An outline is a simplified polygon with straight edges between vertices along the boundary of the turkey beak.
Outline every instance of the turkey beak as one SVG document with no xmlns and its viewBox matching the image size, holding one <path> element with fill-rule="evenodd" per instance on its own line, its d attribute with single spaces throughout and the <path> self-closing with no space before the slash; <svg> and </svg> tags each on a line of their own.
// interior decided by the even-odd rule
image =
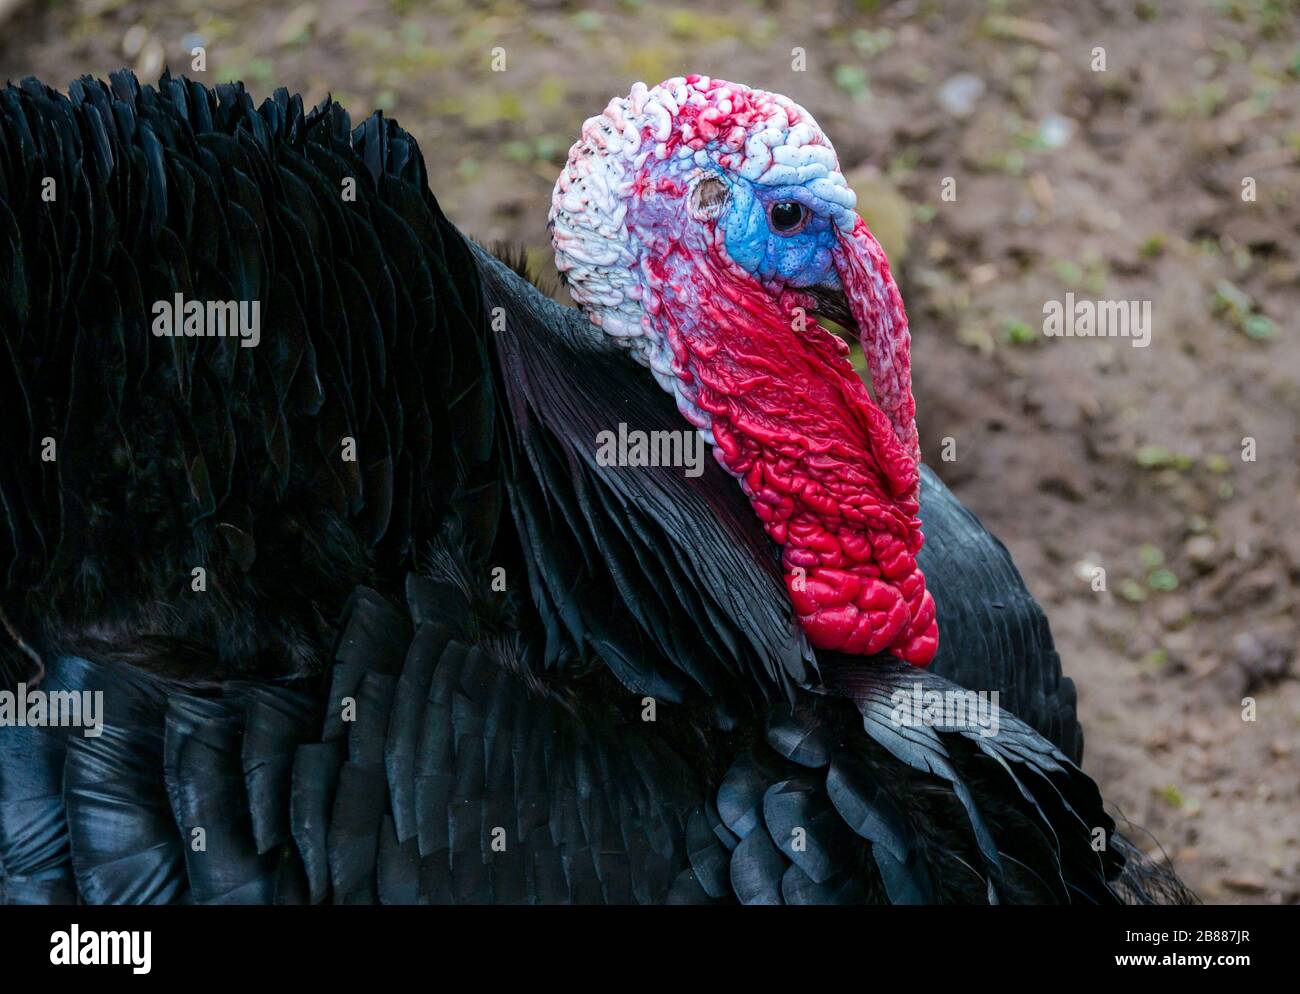
<svg viewBox="0 0 1300 994">
<path fill-rule="evenodd" d="M 856 340 L 860 338 L 860 329 L 855 316 L 850 308 L 847 296 L 839 285 L 820 285 L 809 288 L 808 292 L 814 301 L 813 311 L 816 316 L 826 318 L 847 331 Z"/>
</svg>

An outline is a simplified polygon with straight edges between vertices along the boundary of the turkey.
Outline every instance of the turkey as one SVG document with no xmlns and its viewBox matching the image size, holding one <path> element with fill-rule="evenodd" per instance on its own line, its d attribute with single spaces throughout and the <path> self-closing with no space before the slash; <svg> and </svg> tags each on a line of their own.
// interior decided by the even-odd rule
<svg viewBox="0 0 1300 994">
<path fill-rule="evenodd" d="M 0 91 L 0 507 L 0 673 L 0 897 L 8 903 L 1160 903 L 1192 900 L 1173 875 L 1124 840 L 1080 764 L 1083 737 L 1046 621 L 1002 547 L 919 460 L 903 301 L 824 136 L 808 112 L 781 96 L 697 75 L 636 88 L 585 124 L 556 187 L 549 219 L 558 266 L 579 308 L 554 303 L 512 262 L 465 238 L 438 209 L 416 140 L 378 113 L 356 126 L 332 100 L 310 111 L 283 89 L 258 106 L 241 84 L 208 87 L 165 74 L 155 88 L 124 72 L 56 92 L 33 78 Z M 600 458 L 601 438 L 665 440 L 710 453 L 687 470 L 670 459 Z M 868 390 L 824 320 L 860 337 L 873 382 Z"/>
</svg>

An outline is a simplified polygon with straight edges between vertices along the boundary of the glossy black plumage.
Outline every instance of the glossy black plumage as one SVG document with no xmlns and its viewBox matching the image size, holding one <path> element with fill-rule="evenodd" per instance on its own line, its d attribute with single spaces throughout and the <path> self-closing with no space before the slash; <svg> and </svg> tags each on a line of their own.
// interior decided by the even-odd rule
<svg viewBox="0 0 1300 994">
<path fill-rule="evenodd" d="M 165 76 L 156 90 L 121 72 L 107 84 L 83 78 L 64 97 L 32 80 L 0 91 L 0 266 L 0 394 L 12 432 L 5 441 L 0 557 L 6 617 L 31 642 L 52 650 L 123 659 L 197 680 L 219 673 L 299 674 L 318 669 L 342 603 L 355 583 L 380 575 L 400 580 L 402 566 L 488 482 L 492 420 L 484 416 L 491 393 L 478 338 L 479 302 L 469 249 L 435 209 L 413 141 L 379 116 L 352 131 L 346 113 L 331 103 L 309 116 L 284 90 L 257 108 L 240 85 L 207 88 Z M 263 309 L 262 342 L 246 349 L 234 338 L 155 337 L 152 304 L 178 293 L 186 299 L 259 301 Z M 215 574 L 206 597 L 186 597 L 196 565 Z M 57 444 L 56 459 L 40 458 L 46 438 Z M 349 440 L 357 459 L 340 458 Z"/>
<path fill-rule="evenodd" d="M 390 633 L 410 632 L 406 611 L 361 589 L 344 617 L 326 699 L 339 720 L 313 714 L 320 697 L 305 687 L 264 687 L 231 680 L 216 696 L 196 697 L 115 663 L 97 667 L 64 657 L 52 674 L 84 674 L 78 687 L 110 689 L 131 708 L 92 748 L 112 758 L 111 777 L 84 774 L 86 745 L 52 733 L 39 757 L 63 756 L 75 791 L 52 839 L 71 833 L 70 861 L 82 901 L 183 900 L 204 903 L 321 900 L 402 903 L 731 901 L 750 903 L 837 903 L 870 899 L 906 903 L 979 897 L 988 886 L 1001 898 L 1065 899 L 1114 900 L 1104 886 L 1104 861 L 1082 845 L 1078 860 L 1061 847 L 1057 889 L 1004 879 L 1002 861 L 1045 837 L 1021 835 L 1023 812 L 1006 812 L 1007 798 L 963 796 L 959 804 L 993 808 L 973 817 L 990 826 L 985 867 L 966 861 L 967 875 L 945 873 L 945 860 L 960 864 L 961 847 L 937 852 L 931 826 L 907 808 L 931 809 L 937 824 L 950 812 L 977 754 L 961 736 L 923 736 L 946 763 L 921 764 L 900 747 L 872 742 L 873 721 L 891 735 L 889 723 L 870 713 L 870 697 L 915 675 L 906 666 L 844 675 L 851 700 L 805 694 L 793 710 L 779 705 L 714 786 L 655 727 L 616 699 L 532 689 L 510 671 L 520 664 L 500 646 L 467 646 L 434 622 L 422 621 L 403 650 Z M 1023 729 L 1018 738 L 991 746 L 1044 780 L 1056 776 L 1064 809 L 1052 818 L 1036 811 L 1047 834 L 1075 817 L 1104 820 L 1095 789 L 1055 748 Z M 444 613 L 467 615 L 474 606 L 462 599 Z M 101 798 L 82 819 L 81 795 Z M 7 815 L 16 802 L 2 777 Z M 8 897 L 24 900 L 23 879 Z M 929 773 L 952 778 L 946 790 Z"/>
<path fill-rule="evenodd" d="M 11 426 L 0 466 L 2 610 L 14 637 L 0 638 L 8 683 L 45 664 L 45 685 L 105 690 L 111 722 L 98 740 L 67 729 L 0 729 L 0 896 L 9 901 L 600 903 L 1104 902 L 1180 897 L 1169 877 L 1132 878 L 1142 860 L 1113 834 L 1095 787 L 1076 767 L 1083 741 L 1046 622 L 1001 547 L 928 471 L 922 473 L 923 565 L 938 606 L 943 648 L 931 671 L 812 653 L 791 619 L 775 553 L 736 485 L 710 458 L 698 479 L 674 469 L 598 467 L 595 436 L 621 422 L 645 430 L 683 428 L 672 401 L 571 309 L 561 308 L 456 231 L 437 209 L 415 140 L 378 114 L 354 128 L 334 103 L 309 113 L 283 90 L 257 108 L 241 86 L 207 88 L 165 76 L 155 90 L 119 73 L 108 85 L 83 79 L 63 98 L 32 80 L 0 92 L 0 394 Z M 897 729 L 880 711 L 892 692 L 913 682 L 999 691 L 1006 734 L 988 742 L 960 728 Z M 153 337 L 148 304 L 179 290 L 202 299 L 259 299 L 266 309 L 261 345 Z M 36 194 L 48 174 L 64 193 L 50 204 Z M 56 438 L 58 460 L 39 461 L 39 439 Z M 193 565 L 208 569 L 207 591 L 190 589 Z M 343 438 L 356 440 L 357 462 L 337 458 Z M 1115 843 L 1094 852 L 1093 828 Z"/>
</svg>

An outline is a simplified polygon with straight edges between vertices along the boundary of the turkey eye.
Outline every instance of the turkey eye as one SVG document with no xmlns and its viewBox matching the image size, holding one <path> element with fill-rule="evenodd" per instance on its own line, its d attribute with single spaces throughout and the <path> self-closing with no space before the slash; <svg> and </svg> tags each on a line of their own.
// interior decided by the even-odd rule
<svg viewBox="0 0 1300 994">
<path fill-rule="evenodd" d="M 796 228 L 803 222 L 806 209 L 800 204 L 793 202 L 779 202 L 772 206 L 770 213 L 772 227 L 779 232 L 789 232 Z"/>
</svg>

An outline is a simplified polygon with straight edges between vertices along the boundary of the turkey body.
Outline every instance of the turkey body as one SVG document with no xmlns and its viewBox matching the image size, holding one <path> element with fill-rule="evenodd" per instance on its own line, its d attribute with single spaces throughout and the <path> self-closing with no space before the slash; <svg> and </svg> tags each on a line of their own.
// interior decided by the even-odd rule
<svg viewBox="0 0 1300 994">
<path fill-rule="evenodd" d="M 764 903 L 1111 903 L 1185 898 L 1116 833 L 1095 786 L 1079 769 L 1083 737 L 1046 621 L 1002 547 L 927 469 L 922 474 L 923 567 L 937 604 L 942 647 L 930 670 L 812 651 L 791 618 L 777 555 L 732 478 L 710 459 L 698 478 L 676 468 L 597 465 L 600 432 L 685 430 L 674 405 L 625 354 L 608 349 L 580 315 L 549 300 L 510 267 L 462 236 L 437 207 L 416 141 L 378 114 L 355 127 L 336 103 L 309 112 L 284 90 L 257 107 L 240 84 L 211 88 L 165 76 L 154 89 L 118 73 L 107 83 L 83 78 L 64 97 L 33 80 L 0 91 L 0 387 L 7 427 L 0 473 L 4 685 L 103 692 L 104 729 L 0 727 L 0 894 L 7 902 Z M 260 341 L 156 332 L 154 303 L 184 300 L 261 302 Z M 999 693 L 996 736 L 953 722 L 902 726 L 892 714 L 901 695 L 967 689 Z"/>
</svg>

